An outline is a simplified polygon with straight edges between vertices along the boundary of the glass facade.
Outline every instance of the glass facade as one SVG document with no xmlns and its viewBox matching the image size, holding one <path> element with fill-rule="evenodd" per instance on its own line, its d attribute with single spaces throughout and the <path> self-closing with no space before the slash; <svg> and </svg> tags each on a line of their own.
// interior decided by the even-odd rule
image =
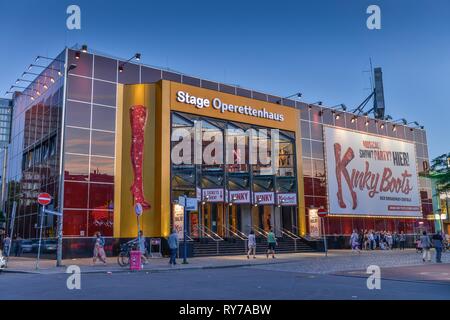
<svg viewBox="0 0 450 320">
<path fill-rule="evenodd" d="M 11 142 L 8 149 L 7 190 L 6 210 L 9 221 L 14 201 L 17 203 L 15 226 L 15 235 L 19 235 L 24 238 L 36 238 L 39 230 L 37 227 L 38 213 L 37 195 L 41 192 L 49 192 L 54 198 L 51 208 L 60 209 L 59 185 L 61 138 L 61 132 L 64 78 L 64 68 L 65 52 L 63 52 L 44 69 L 23 92 L 15 95 L 12 119 Z M 56 218 L 54 222 L 49 219 L 43 234 L 50 237 L 55 236 Z"/>
<path fill-rule="evenodd" d="M 278 206 L 276 194 L 297 194 L 297 183 L 294 133 L 259 127 L 247 124 L 202 117 L 178 112 L 172 112 L 172 152 L 183 159 L 171 165 L 171 202 L 176 202 L 181 195 L 203 200 L 198 211 L 190 212 L 189 222 L 191 236 L 201 236 L 201 231 L 213 232 L 222 237 L 228 237 L 240 232 L 248 234 L 251 229 L 262 232 L 272 227 L 277 231 L 286 228 L 292 233 L 297 223 L 296 204 L 288 207 L 283 205 Z M 194 147 L 196 132 L 201 132 L 203 156 L 200 163 L 195 161 Z M 270 165 L 261 154 L 271 155 L 273 143 L 279 146 L 279 153 L 273 158 L 278 162 L 276 168 L 269 170 Z M 211 145 L 211 141 L 218 142 L 216 150 L 211 150 L 213 159 L 206 161 Z M 210 191 L 216 192 L 221 189 L 219 199 L 207 199 Z M 190 140 L 191 150 L 186 150 L 179 147 Z M 263 195 L 272 197 L 267 203 L 261 200 Z M 239 201 L 238 196 L 243 197 L 244 201 Z M 264 151 L 260 150 L 265 143 Z"/>
</svg>

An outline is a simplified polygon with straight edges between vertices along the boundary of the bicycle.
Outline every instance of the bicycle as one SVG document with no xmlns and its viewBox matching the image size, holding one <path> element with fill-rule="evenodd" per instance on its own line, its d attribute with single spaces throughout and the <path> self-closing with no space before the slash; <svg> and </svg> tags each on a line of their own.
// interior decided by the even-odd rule
<svg viewBox="0 0 450 320">
<path fill-rule="evenodd" d="M 139 243 L 135 240 L 131 240 L 131 241 L 125 243 L 120 246 L 120 252 L 118 256 L 118 262 L 119 266 L 124 267 L 128 266 L 130 263 L 130 257 L 131 251 L 137 250 L 138 244 Z M 142 254 L 141 255 L 141 260 L 143 264 L 148 264 L 148 258 L 146 257 L 146 253 Z"/>
</svg>

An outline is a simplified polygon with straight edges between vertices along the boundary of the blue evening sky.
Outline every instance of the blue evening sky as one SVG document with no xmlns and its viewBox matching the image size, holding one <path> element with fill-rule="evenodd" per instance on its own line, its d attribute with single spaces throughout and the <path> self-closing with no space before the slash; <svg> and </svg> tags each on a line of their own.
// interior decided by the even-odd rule
<svg viewBox="0 0 450 320">
<path fill-rule="evenodd" d="M 0 60 L 0 96 L 38 55 L 56 56 L 65 46 L 87 43 L 90 48 L 116 56 L 129 58 L 136 52 L 142 52 L 142 63 L 173 69 L 205 78 L 284 96 L 300 91 L 304 94 L 303 101 L 310 102 L 321 100 L 328 106 L 344 103 L 350 108 L 357 106 L 369 93 L 369 62 L 371 56 L 374 65 L 383 67 L 386 108 L 388 113 L 395 119 L 404 117 L 411 121 L 418 121 L 427 128 L 430 158 L 450 151 L 450 0 L 384 0 L 256 1 L 235 0 L 217 1 L 159 1 L 144 0 L 122 1 L 78 0 L 74 1 L 58 0 L 22 1 L 0 0 L 0 37 L 1 41 Z M 82 13 L 82 30 L 69 32 L 66 27 L 66 7 L 71 4 L 80 5 Z M 371 3 L 381 6 L 382 30 L 369 30 L 366 26 L 366 9 Z"/>
</svg>

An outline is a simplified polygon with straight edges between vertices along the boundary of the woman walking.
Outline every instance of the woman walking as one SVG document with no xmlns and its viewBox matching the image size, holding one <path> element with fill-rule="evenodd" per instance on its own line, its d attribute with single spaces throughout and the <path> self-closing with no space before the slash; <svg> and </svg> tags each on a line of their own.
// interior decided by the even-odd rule
<svg viewBox="0 0 450 320">
<path fill-rule="evenodd" d="M 96 263 L 97 259 L 100 259 L 105 265 L 106 263 L 106 255 L 104 249 L 105 241 L 100 232 L 96 232 L 96 236 L 94 248 L 93 261 L 94 265 Z"/>
<path fill-rule="evenodd" d="M 423 262 L 427 261 L 430 262 L 431 262 L 431 255 L 430 251 L 432 244 L 431 246 L 431 241 L 426 231 L 423 231 L 423 233 L 421 237 L 420 238 L 420 244 L 423 251 Z"/>
<path fill-rule="evenodd" d="M 359 236 L 355 229 L 353 232 L 350 238 L 350 241 L 352 252 L 357 251 L 358 253 L 362 253 L 360 252 L 359 241 Z"/>
<path fill-rule="evenodd" d="M 253 257 L 255 260 L 256 256 L 256 240 L 255 235 L 253 230 L 251 230 L 249 235 L 248 238 L 248 244 L 247 259 L 249 259 L 251 254 L 253 253 Z"/>
</svg>

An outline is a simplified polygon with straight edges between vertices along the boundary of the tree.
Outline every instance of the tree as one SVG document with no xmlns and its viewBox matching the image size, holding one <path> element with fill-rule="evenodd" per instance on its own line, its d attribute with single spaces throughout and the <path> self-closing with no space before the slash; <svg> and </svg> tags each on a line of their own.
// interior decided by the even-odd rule
<svg viewBox="0 0 450 320">
<path fill-rule="evenodd" d="M 436 191 L 439 193 L 445 193 L 450 192 L 450 152 L 439 156 L 431 161 L 431 169 L 428 176 L 435 181 L 436 185 Z"/>
</svg>

